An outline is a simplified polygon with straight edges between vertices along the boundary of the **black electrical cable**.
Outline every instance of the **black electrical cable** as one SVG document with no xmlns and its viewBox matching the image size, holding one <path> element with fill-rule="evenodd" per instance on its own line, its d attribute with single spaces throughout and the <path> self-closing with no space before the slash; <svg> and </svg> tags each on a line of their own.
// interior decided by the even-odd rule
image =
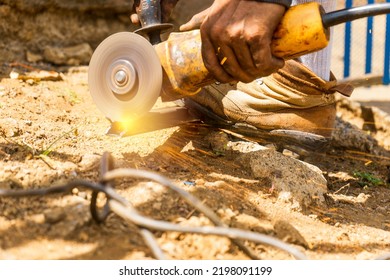
<svg viewBox="0 0 390 280">
<path fill-rule="evenodd" d="M 345 9 L 340 10 L 323 14 L 322 17 L 322 21 L 325 28 L 336 25 L 342 23 L 351 21 L 362 18 L 390 13 L 390 3 L 378 3 L 356 7 Z"/>
<path fill-rule="evenodd" d="M 99 193 L 102 193 L 99 191 L 93 190 L 91 197 L 90 210 L 92 216 L 94 220 L 98 223 L 103 223 L 109 215 L 110 211 L 108 200 L 108 198 L 106 198 L 106 202 L 102 209 L 99 209 L 97 205 L 97 201 Z M 102 157 L 101 161 L 100 172 L 101 176 L 105 176 L 103 175 L 112 169 L 113 169 L 113 161 L 112 157 L 110 153 L 105 152 Z M 112 184 L 109 182 L 104 182 L 103 184 L 102 182 L 102 186 L 105 190 L 109 189 L 112 190 L 113 188 Z"/>
</svg>

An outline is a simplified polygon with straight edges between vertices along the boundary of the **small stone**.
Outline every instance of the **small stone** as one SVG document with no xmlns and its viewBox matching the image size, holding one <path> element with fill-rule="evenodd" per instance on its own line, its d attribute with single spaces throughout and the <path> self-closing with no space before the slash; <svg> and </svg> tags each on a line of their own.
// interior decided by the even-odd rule
<svg viewBox="0 0 390 280">
<path fill-rule="evenodd" d="M 371 196 L 364 193 L 360 193 L 357 197 L 357 202 L 358 202 L 363 204 L 367 202 L 367 201 Z"/>
<path fill-rule="evenodd" d="M 25 125 L 30 126 L 32 125 L 32 121 L 30 120 L 26 120 L 24 121 Z"/>
<path fill-rule="evenodd" d="M 205 141 L 208 142 L 214 153 L 223 154 L 227 149 L 227 148 L 229 141 L 229 137 L 226 133 L 222 132 L 211 132 L 205 139 Z"/>
<path fill-rule="evenodd" d="M 50 224 L 54 224 L 59 222 L 63 220 L 66 216 L 65 211 L 64 213 L 62 209 L 59 209 L 55 210 L 48 210 L 44 212 L 44 214 L 45 222 Z"/>
<path fill-rule="evenodd" d="M 239 163 L 245 168 L 249 168 L 255 178 L 269 178 L 272 182 L 272 188 L 278 197 L 278 201 L 291 204 L 290 208 L 293 210 L 301 210 L 313 204 L 323 203 L 325 201 L 324 194 L 327 193 L 327 182 L 319 168 L 313 165 L 307 163 L 284 155 L 276 151 L 268 149 L 264 149 L 249 153 L 240 155 L 238 158 Z"/>
<path fill-rule="evenodd" d="M 165 242 L 165 243 L 161 245 L 161 249 L 166 252 L 169 252 L 171 254 L 177 250 L 177 246 L 174 243 L 170 242 Z"/>
<path fill-rule="evenodd" d="M 27 51 L 26 54 L 26 58 L 28 62 L 35 63 L 43 60 L 43 56 L 32 52 L 31 51 Z"/>
<path fill-rule="evenodd" d="M 100 165 L 101 156 L 93 154 L 85 154 L 82 158 L 80 162 L 78 163 L 79 167 L 83 170 L 87 170 L 95 168 Z"/>
<path fill-rule="evenodd" d="M 90 61 L 93 51 L 91 47 L 88 43 L 84 43 L 77 45 L 73 46 L 64 48 L 53 47 L 49 46 L 44 49 L 44 59 L 49 62 L 59 65 L 79 65 L 86 64 Z"/>
<path fill-rule="evenodd" d="M 250 142 L 244 141 L 233 141 L 235 142 L 230 141 L 227 146 L 228 146 L 229 149 L 242 153 L 249 153 L 261 150 L 269 149 L 268 148 L 257 143 Z M 275 150 L 274 146 L 272 146 L 271 149 Z"/>
<path fill-rule="evenodd" d="M 0 96 L 2 96 L 6 94 L 6 88 L 4 86 L 0 85 Z"/>
<path fill-rule="evenodd" d="M 28 79 L 27 78 L 26 83 L 30 85 L 34 85 L 35 83 L 36 82 L 32 79 Z"/>
<path fill-rule="evenodd" d="M 346 149 L 362 151 L 367 152 L 373 152 L 375 146 L 377 141 L 370 135 L 348 122 L 344 121 L 340 118 L 336 118 L 336 122 L 335 127 L 332 134 L 332 146 L 339 147 Z"/>
<path fill-rule="evenodd" d="M 9 75 L 11 79 L 18 79 L 19 75 L 20 74 L 14 71 L 11 71 L 11 73 Z"/>
<path fill-rule="evenodd" d="M 223 222 L 227 224 L 230 224 L 232 220 L 236 215 L 230 208 L 222 209 L 222 208 L 217 210 L 217 213 L 220 217 Z"/>
<path fill-rule="evenodd" d="M 377 212 L 383 214 L 387 214 L 387 209 L 385 207 L 379 206 L 374 210 Z"/>
<path fill-rule="evenodd" d="M 37 224 L 44 224 L 45 222 L 45 218 L 44 214 L 35 214 L 37 215 L 33 215 L 31 218 L 31 220 Z"/>
<path fill-rule="evenodd" d="M 345 181 L 354 180 L 355 178 L 348 173 L 347 172 L 339 171 L 337 172 L 329 172 L 328 175 L 329 178 L 333 178 L 337 180 L 341 180 Z"/>
<path fill-rule="evenodd" d="M 22 134 L 22 132 L 20 128 L 17 120 L 12 118 L 2 118 L 4 119 L 0 119 L 0 130 L 4 133 L 6 137 L 14 137 L 18 136 Z"/>
<path fill-rule="evenodd" d="M 68 205 L 72 205 L 71 207 L 67 207 L 66 213 L 63 209 L 55 209 L 57 214 L 53 214 L 54 218 L 56 215 L 60 216 L 60 220 L 56 224 L 55 226 L 51 227 L 50 232 L 51 235 L 54 236 L 66 237 L 74 233 L 79 229 L 83 228 L 86 224 L 90 222 L 92 218 L 89 212 L 89 204 L 84 200 L 77 196 L 69 196 L 69 201 Z M 63 215 L 59 214 L 63 212 Z"/>
<path fill-rule="evenodd" d="M 154 203 L 152 207 L 153 207 L 154 210 L 161 210 L 162 206 L 162 203 L 158 202 L 157 202 L 155 203 Z"/>
<path fill-rule="evenodd" d="M 84 242 L 88 241 L 89 237 L 87 233 L 83 232 L 82 231 L 79 235 L 80 240 L 82 240 Z"/>
<path fill-rule="evenodd" d="M 18 75 L 17 79 L 22 80 L 31 85 L 35 84 L 36 82 L 45 81 L 59 81 L 63 80 L 61 74 L 55 71 L 50 71 L 41 70 L 37 71 L 34 71 L 21 74 L 18 74 Z"/>
<path fill-rule="evenodd" d="M 78 188 L 73 188 L 72 191 L 73 196 L 74 195 L 78 195 L 79 192 Z"/>
<path fill-rule="evenodd" d="M 307 249 L 311 248 L 310 247 L 310 246 L 303 236 L 300 233 L 297 229 L 288 222 L 283 220 L 278 220 L 274 222 L 274 229 L 278 237 L 279 238 L 284 241 L 290 243 L 302 246 Z"/>
<path fill-rule="evenodd" d="M 273 234 L 273 228 L 270 222 L 265 221 L 261 221 L 255 217 L 247 214 L 240 214 L 238 215 L 233 217 L 230 226 L 236 228 L 245 229 L 243 230 L 248 230 L 265 234 Z"/>
<path fill-rule="evenodd" d="M 183 148 L 181 151 L 181 153 L 183 153 L 194 150 L 196 149 L 194 147 L 192 141 L 189 141 Z"/>
<path fill-rule="evenodd" d="M 28 153 L 25 158 L 25 160 L 29 160 L 33 159 L 33 154 L 32 153 Z"/>
<path fill-rule="evenodd" d="M 88 199 L 88 193 L 86 192 L 79 192 L 78 194 L 78 198 L 79 197 L 86 200 Z"/>
<path fill-rule="evenodd" d="M 291 157 L 297 159 L 299 159 L 300 155 L 297 153 L 288 149 L 284 149 L 282 153 L 283 155 Z"/>
<path fill-rule="evenodd" d="M 334 201 L 349 204 L 364 204 L 368 201 L 367 200 L 372 196 L 362 193 L 357 196 L 358 197 L 353 196 L 349 196 L 340 194 L 328 194 L 328 196 L 332 198 Z"/>
<path fill-rule="evenodd" d="M 196 185 L 199 186 L 203 186 L 205 184 L 205 180 L 203 179 L 196 179 L 195 182 Z"/>
<path fill-rule="evenodd" d="M 350 241 L 350 238 L 348 234 L 344 232 L 342 233 L 341 234 L 337 236 L 337 239 L 340 241 Z"/>
</svg>

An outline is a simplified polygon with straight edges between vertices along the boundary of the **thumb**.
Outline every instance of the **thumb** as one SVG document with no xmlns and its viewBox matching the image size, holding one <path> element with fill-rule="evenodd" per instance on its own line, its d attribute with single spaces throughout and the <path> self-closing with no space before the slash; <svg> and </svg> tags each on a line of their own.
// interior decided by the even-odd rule
<svg viewBox="0 0 390 280">
<path fill-rule="evenodd" d="M 140 24 L 139 18 L 137 14 L 133 13 L 135 14 L 131 14 L 130 18 L 132 23 L 138 25 Z"/>
<path fill-rule="evenodd" d="M 200 28 L 201 25 L 206 18 L 209 12 L 210 8 L 207 9 L 193 16 L 190 21 L 180 26 L 180 31 L 189 31 L 191 30 Z"/>
</svg>

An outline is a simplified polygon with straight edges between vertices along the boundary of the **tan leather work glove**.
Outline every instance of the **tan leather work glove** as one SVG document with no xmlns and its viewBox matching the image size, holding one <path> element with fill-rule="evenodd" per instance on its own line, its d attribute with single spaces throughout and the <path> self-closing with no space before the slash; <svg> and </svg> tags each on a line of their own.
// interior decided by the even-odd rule
<svg viewBox="0 0 390 280">
<path fill-rule="evenodd" d="M 200 27 L 202 42 L 202 56 L 206 67 L 211 74 L 219 81 L 225 83 L 235 81 L 250 82 L 257 78 L 267 76 L 276 71 L 284 65 L 284 60 L 273 56 L 270 45 L 274 31 L 279 23 L 285 11 L 285 6 L 278 4 L 244 0 L 215 0 L 211 7 L 204 11 L 196 15 L 187 23 L 182 26 L 180 30 L 184 31 Z"/>
<path fill-rule="evenodd" d="M 162 17 L 161 21 L 164 22 L 168 22 L 171 15 L 176 5 L 179 0 L 162 0 L 160 1 L 161 9 L 161 17 Z M 131 20 L 133 24 L 139 24 L 139 19 L 137 13 L 140 4 L 140 0 L 134 0 L 133 9 L 131 16 Z"/>
</svg>

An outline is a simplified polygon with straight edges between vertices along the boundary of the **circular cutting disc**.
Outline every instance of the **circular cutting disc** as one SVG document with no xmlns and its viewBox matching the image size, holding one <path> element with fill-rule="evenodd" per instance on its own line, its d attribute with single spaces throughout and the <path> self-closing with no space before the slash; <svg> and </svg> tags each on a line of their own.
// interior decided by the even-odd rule
<svg viewBox="0 0 390 280">
<path fill-rule="evenodd" d="M 147 112 L 152 108 L 160 94 L 162 83 L 162 70 L 159 58 L 151 44 L 143 37 L 134 33 L 128 32 L 121 32 L 112 35 L 104 40 L 93 53 L 89 66 L 88 81 L 90 92 L 96 105 L 104 114 L 109 120 L 122 122 L 132 118 L 136 118 Z"/>
</svg>

